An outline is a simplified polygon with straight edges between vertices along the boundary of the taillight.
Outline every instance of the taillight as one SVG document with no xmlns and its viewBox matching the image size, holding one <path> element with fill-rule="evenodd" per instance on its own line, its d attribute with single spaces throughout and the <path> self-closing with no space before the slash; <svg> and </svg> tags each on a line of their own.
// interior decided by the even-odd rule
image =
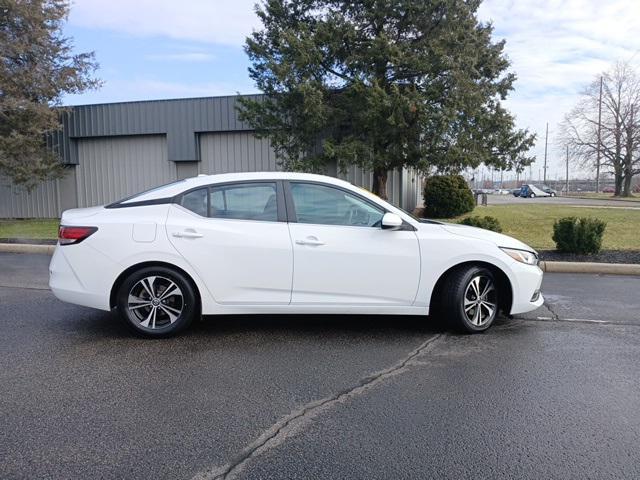
<svg viewBox="0 0 640 480">
<path fill-rule="evenodd" d="M 59 228 L 58 237 L 59 244 L 62 245 L 76 244 L 87 238 L 98 230 L 98 227 L 78 226 L 65 226 L 61 225 Z"/>
</svg>

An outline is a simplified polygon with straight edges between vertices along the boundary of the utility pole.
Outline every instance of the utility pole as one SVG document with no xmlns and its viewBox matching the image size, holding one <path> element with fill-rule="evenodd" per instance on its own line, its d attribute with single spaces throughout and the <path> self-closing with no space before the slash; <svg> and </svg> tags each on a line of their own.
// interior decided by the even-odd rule
<svg viewBox="0 0 640 480">
<path fill-rule="evenodd" d="M 566 171 L 565 190 L 565 194 L 568 195 L 569 193 L 569 147 L 567 144 L 566 149 Z"/>
<path fill-rule="evenodd" d="M 544 173 L 544 184 L 546 184 L 547 180 L 547 158 L 548 140 L 549 126 L 547 121 L 546 128 L 545 142 L 544 161 L 544 167 L 543 165 Z"/>
<path fill-rule="evenodd" d="M 600 171 L 601 149 L 601 124 L 602 102 L 603 78 L 601 75 L 600 82 L 599 98 L 598 109 L 598 117 L 597 140 L 597 147 L 596 170 L 596 193 L 598 193 L 600 189 Z"/>
</svg>

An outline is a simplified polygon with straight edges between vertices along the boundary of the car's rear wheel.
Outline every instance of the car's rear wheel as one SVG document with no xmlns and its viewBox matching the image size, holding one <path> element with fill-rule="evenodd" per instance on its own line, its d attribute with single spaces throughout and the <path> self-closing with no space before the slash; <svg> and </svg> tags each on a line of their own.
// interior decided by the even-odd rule
<svg viewBox="0 0 640 480">
<path fill-rule="evenodd" d="M 553 197 L 557 196 L 556 195 L 555 193 L 551 192 L 550 196 Z"/>
<path fill-rule="evenodd" d="M 446 280 L 444 286 L 441 313 L 445 315 L 455 329 L 468 333 L 477 333 L 487 330 L 493 323 L 497 316 L 499 304 L 499 293 L 493 273 L 489 269 L 479 266 L 470 266 L 453 271 Z"/>
<path fill-rule="evenodd" d="M 151 337 L 164 337 L 174 335 L 188 326 L 198 311 L 195 292 L 189 280 L 182 273 L 166 267 L 157 266 L 143 268 L 130 274 L 121 284 L 117 294 L 117 305 L 120 316 L 130 328 L 140 335 Z"/>
<path fill-rule="evenodd" d="M 534 193 L 530 193 L 529 196 L 529 198 L 535 198 L 536 194 Z"/>
</svg>

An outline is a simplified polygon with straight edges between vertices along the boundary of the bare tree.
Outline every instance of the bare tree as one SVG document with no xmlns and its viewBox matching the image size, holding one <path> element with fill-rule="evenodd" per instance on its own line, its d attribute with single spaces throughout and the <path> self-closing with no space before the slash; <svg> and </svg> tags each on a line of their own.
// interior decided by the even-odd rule
<svg viewBox="0 0 640 480">
<path fill-rule="evenodd" d="M 640 174 L 640 78 L 635 69 L 627 62 L 618 62 L 611 71 L 603 74 L 602 113 L 600 139 L 598 133 L 598 117 L 600 76 L 586 87 L 579 102 L 570 113 L 566 115 L 561 127 L 559 142 L 563 145 L 568 145 L 575 159 L 581 167 L 595 170 L 598 156 L 598 146 L 600 146 L 600 163 L 602 171 L 612 173 L 615 180 L 615 196 L 630 196 L 633 176 Z"/>
</svg>

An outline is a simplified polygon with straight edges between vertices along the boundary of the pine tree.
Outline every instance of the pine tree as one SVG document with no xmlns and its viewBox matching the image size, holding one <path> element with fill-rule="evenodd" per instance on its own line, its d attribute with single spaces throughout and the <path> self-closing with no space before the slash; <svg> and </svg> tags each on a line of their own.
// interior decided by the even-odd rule
<svg viewBox="0 0 640 480">
<path fill-rule="evenodd" d="M 483 163 L 509 169 L 511 159 L 521 157 L 534 143 L 535 137 L 525 130 L 516 130 L 513 117 L 501 104 L 513 87 L 515 76 L 508 72 L 509 62 L 503 53 L 504 42 L 492 42 L 492 26 L 478 21 L 476 14 L 480 0 L 267 0 L 256 9 L 264 27 L 247 38 L 246 49 L 251 61 L 250 76 L 266 95 L 260 100 L 242 99 L 241 117 L 257 130 L 259 136 L 268 137 L 281 163 L 288 169 L 321 172 L 328 162 L 335 161 L 341 168 L 355 164 L 374 172 L 374 192 L 385 198 L 387 173 L 398 167 L 412 167 L 425 171 L 455 172 Z"/>
<path fill-rule="evenodd" d="M 46 145 L 46 135 L 60 128 L 61 111 L 54 108 L 60 104 L 61 96 L 66 93 L 79 93 L 87 89 L 97 87 L 100 83 L 90 75 L 97 69 L 93 53 L 73 54 L 71 40 L 62 34 L 62 26 L 68 14 L 69 3 L 62 0 L 0 0 L 0 174 L 8 177 L 16 184 L 31 188 L 43 181 L 60 175 L 62 171 L 59 156 Z"/>
</svg>

